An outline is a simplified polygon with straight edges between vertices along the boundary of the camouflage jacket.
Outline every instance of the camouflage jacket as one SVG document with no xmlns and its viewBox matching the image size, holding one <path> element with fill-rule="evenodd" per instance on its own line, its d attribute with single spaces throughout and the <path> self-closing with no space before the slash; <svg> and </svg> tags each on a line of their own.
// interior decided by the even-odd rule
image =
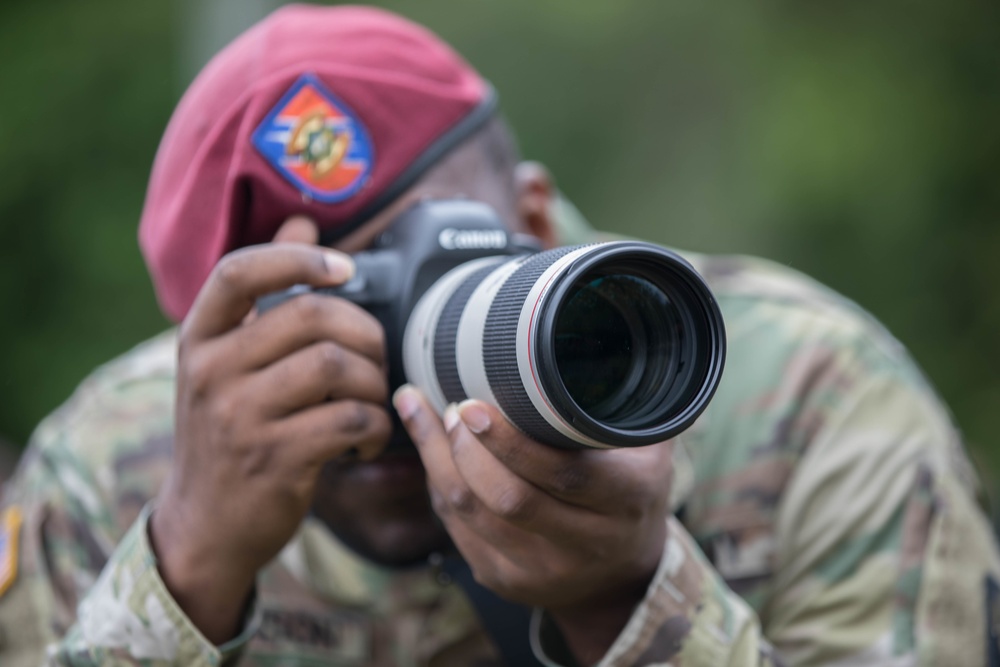
<svg viewBox="0 0 1000 667">
<path fill-rule="evenodd" d="M 691 257 L 718 296 L 728 327 L 729 357 L 723 381 L 708 411 L 678 441 L 673 488 L 675 509 L 660 565 L 645 597 L 600 665 L 742 666 L 747 665 L 984 665 L 995 660 L 1000 559 L 987 523 L 972 499 L 975 483 L 949 416 L 899 344 L 858 307 L 806 278 L 760 259 Z M 390 571 L 360 560 L 310 518 L 276 560 L 260 574 L 255 605 L 242 636 L 220 648 L 207 643 L 170 597 L 159 577 L 146 534 L 149 506 L 170 464 L 175 361 L 175 335 L 170 331 L 95 372 L 66 404 L 39 427 L 4 500 L 8 509 L 0 526 L 0 579 L 13 582 L 0 599 L 0 665 L 72 665 L 492 665 L 500 661 L 461 590 L 443 580 L 433 565 Z M 531 638 L 546 664 L 567 664 L 557 632 L 536 609 Z"/>
</svg>

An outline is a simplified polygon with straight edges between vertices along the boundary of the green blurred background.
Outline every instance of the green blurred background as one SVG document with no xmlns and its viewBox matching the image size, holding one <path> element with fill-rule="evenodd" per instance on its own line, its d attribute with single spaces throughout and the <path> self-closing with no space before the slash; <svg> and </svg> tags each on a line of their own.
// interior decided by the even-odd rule
<svg viewBox="0 0 1000 667">
<path fill-rule="evenodd" d="M 985 478 L 1000 474 L 1000 363 L 995 345 L 1000 331 L 1000 128 L 1000 4 L 977 0 L 938 2 L 772 2 L 759 4 L 622 0 L 401 0 L 380 2 L 431 27 L 458 48 L 495 84 L 527 156 L 549 164 L 563 189 L 597 226 L 692 250 L 762 254 L 814 275 L 871 310 L 908 346 L 953 409 Z M 148 172 L 160 134 L 181 91 L 208 55 L 279 2 L 264 0 L 88 0 L 4 0 L 0 10 L 0 439 L 23 445 L 37 421 L 60 403 L 92 368 L 168 325 L 157 309 L 137 248 L 134 234 Z"/>
</svg>

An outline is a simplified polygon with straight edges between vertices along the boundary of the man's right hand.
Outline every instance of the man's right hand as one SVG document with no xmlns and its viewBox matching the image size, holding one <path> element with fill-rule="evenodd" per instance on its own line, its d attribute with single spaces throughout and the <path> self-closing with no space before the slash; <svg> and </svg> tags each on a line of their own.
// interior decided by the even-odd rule
<svg viewBox="0 0 1000 667">
<path fill-rule="evenodd" d="M 315 295 L 300 296 L 256 318 L 250 317 L 257 297 L 300 283 L 319 287 L 341 284 L 350 278 L 354 267 L 348 255 L 304 243 L 277 243 L 235 251 L 222 259 L 207 280 L 181 328 L 179 340 L 175 448 L 172 470 L 161 492 L 151 522 L 151 537 L 164 583 L 183 610 L 209 640 L 219 644 L 236 636 L 258 570 L 271 560 L 291 538 L 310 507 L 321 468 L 328 461 L 352 450 L 365 461 L 378 455 L 391 434 L 383 331 L 377 320 L 360 307 L 345 300 Z"/>
</svg>

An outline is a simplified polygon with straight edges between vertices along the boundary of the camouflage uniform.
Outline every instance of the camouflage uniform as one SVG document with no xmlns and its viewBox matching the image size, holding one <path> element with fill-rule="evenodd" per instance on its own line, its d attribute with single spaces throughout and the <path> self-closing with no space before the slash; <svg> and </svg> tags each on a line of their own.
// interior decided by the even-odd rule
<svg viewBox="0 0 1000 667">
<path fill-rule="evenodd" d="M 1000 560 L 986 521 L 973 501 L 974 480 L 948 415 L 898 343 L 856 306 L 800 275 L 754 258 L 691 257 L 717 294 L 727 321 L 730 352 L 724 379 L 708 412 L 680 439 L 675 464 L 674 509 L 664 555 L 648 593 L 600 665 L 894 665 L 984 665 L 995 646 L 994 623 Z M 24 509 L 19 577 L 0 601 L 0 662 L 4 665 L 216 665 L 239 661 L 243 665 L 492 665 L 500 662 L 463 594 L 431 565 L 405 570 L 387 570 L 358 559 L 312 518 L 259 578 L 256 601 L 247 616 L 244 635 L 218 649 L 207 642 L 183 615 L 159 580 L 145 530 L 151 500 L 168 470 L 172 441 L 176 336 L 171 331 L 97 371 L 62 408 L 40 426 L 5 500 Z M 536 610 L 532 628 L 534 644 L 551 664 L 568 664 L 559 636 L 545 614 Z"/>
</svg>

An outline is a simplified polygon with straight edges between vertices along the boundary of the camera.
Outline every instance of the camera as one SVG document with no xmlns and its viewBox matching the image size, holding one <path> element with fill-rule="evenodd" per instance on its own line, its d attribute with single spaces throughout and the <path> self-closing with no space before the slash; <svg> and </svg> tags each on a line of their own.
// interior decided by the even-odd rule
<svg viewBox="0 0 1000 667">
<path fill-rule="evenodd" d="M 355 254 L 356 276 L 341 286 L 312 290 L 356 302 L 374 315 L 385 328 L 392 389 L 408 381 L 420 387 L 440 413 L 450 403 L 476 397 L 498 406 L 509 420 L 531 438 L 548 445 L 572 449 L 640 446 L 666 440 L 686 429 L 707 406 L 721 378 L 726 350 L 724 323 L 716 300 L 701 276 L 678 254 L 649 242 L 615 241 L 540 250 L 531 238 L 509 233 L 489 205 L 466 200 L 425 200 L 404 211 L 368 250 Z M 300 286 L 259 299 L 260 312 L 312 288 Z"/>
</svg>

